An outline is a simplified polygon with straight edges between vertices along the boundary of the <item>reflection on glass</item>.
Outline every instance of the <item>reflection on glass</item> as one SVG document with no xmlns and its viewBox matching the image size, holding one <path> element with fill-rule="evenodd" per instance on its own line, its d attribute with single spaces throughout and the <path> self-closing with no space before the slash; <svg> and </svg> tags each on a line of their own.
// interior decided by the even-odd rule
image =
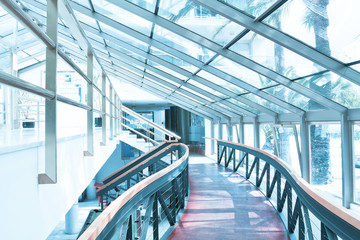
<svg viewBox="0 0 360 240">
<path fill-rule="evenodd" d="M 269 88 L 268 88 L 263 91 L 266 92 L 275 96 L 280 99 L 293 105 L 304 110 L 308 110 L 309 109 L 309 105 L 308 104 L 310 100 L 306 97 L 292 90 L 281 85 L 278 86 Z"/>
<path fill-rule="evenodd" d="M 104 0 L 92 0 L 93 6 L 94 4 L 95 11 L 116 21 L 142 33 L 148 36 L 150 36 L 151 29 L 152 23 L 134 14 L 116 6 Z"/>
<path fill-rule="evenodd" d="M 192 73 L 194 73 L 198 68 L 182 60 L 156 48 L 152 46 L 150 52 L 151 54 L 156 56 L 179 67 L 180 67 Z"/>
<path fill-rule="evenodd" d="M 267 10 L 268 8 L 276 2 L 276 0 L 256 1 L 234 1 L 224 0 L 220 0 L 220 1 L 230 5 L 253 16 L 256 17 L 257 17 Z"/>
<path fill-rule="evenodd" d="M 274 148 L 275 150 L 274 142 L 274 138 L 273 129 L 271 124 L 260 124 L 260 149 L 261 149 L 272 154 L 274 154 Z"/>
<path fill-rule="evenodd" d="M 313 62 L 261 36 L 253 32 L 249 32 L 229 49 L 240 54 L 274 71 L 288 78 L 292 79 L 301 76 L 303 76 L 324 70 L 325 69 L 319 66 L 314 66 Z"/>
<path fill-rule="evenodd" d="M 152 12 L 154 12 L 155 8 L 156 0 L 129 0 L 129 2 L 131 2 L 139 6 Z"/>
<path fill-rule="evenodd" d="M 186 39 L 179 35 L 173 33 L 161 27 L 156 25 L 154 31 L 154 33 L 153 38 L 161 42 L 162 43 L 174 48 L 195 58 L 203 62 L 204 62 L 208 61 L 211 57 L 215 55 L 215 53 L 205 48 L 198 44 L 192 42 Z"/>
<path fill-rule="evenodd" d="M 355 178 L 355 192 L 354 196 L 355 198 L 355 202 L 360 203 L 360 124 L 354 124 L 353 132 L 354 140 L 354 152 Z"/>
<path fill-rule="evenodd" d="M 310 124 L 310 135 L 311 157 L 311 183 L 321 190 L 335 195 L 341 197 L 342 195 L 342 176 L 341 153 L 341 135 L 340 124 Z"/>
<path fill-rule="evenodd" d="M 246 92 L 243 89 L 233 84 L 218 77 L 203 70 L 196 74 L 199 76 L 207 80 L 231 91 L 238 94 Z"/>
<path fill-rule="evenodd" d="M 289 112 L 285 109 L 276 105 L 269 101 L 259 97 L 256 95 L 252 93 L 248 93 L 243 95 L 242 96 L 261 105 L 269 109 L 278 113 L 286 113 Z"/>
<path fill-rule="evenodd" d="M 344 62 L 351 62 L 360 58 L 359 41 L 359 29 L 357 25 L 360 20 L 360 16 L 358 13 L 360 6 L 360 2 L 356 0 L 348 0 L 345 5 L 342 1 L 315 1 L 293 0 L 286 3 L 266 19 L 265 22 L 278 29 L 300 40 L 326 54 L 334 57 Z"/>
<path fill-rule="evenodd" d="M 245 28 L 211 11 L 205 7 L 199 5 L 194 2 L 186 0 L 175 1 L 171 0 L 169 1 L 161 1 L 160 4 L 159 15 L 184 27 L 198 34 L 219 44 L 223 46 L 229 42 Z"/>
<path fill-rule="evenodd" d="M 336 74 L 331 72 L 328 72 L 323 74 L 317 75 L 296 81 L 299 83 L 317 92 L 322 95 L 331 99 L 336 102 L 345 106 L 349 108 L 356 108 L 360 107 L 360 86 L 353 83 L 343 78 Z M 313 101 L 309 101 L 309 110 L 323 109 L 323 107 Z"/>
<path fill-rule="evenodd" d="M 255 72 L 245 67 L 226 58 L 219 56 L 214 61 L 209 64 L 212 66 L 218 68 L 218 69 L 223 71 L 228 74 L 240 79 L 258 88 L 260 88 L 276 84 L 277 83 L 267 78 L 262 76 Z"/>
<path fill-rule="evenodd" d="M 293 126 L 276 126 L 275 129 L 274 127 L 275 131 L 276 145 L 278 154 L 277 155 L 291 167 L 299 176 L 301 175 L 300 166 L 300 161 L 298 153 L 297 145 L 295 137 L 296 137 Z"/>
</svg>

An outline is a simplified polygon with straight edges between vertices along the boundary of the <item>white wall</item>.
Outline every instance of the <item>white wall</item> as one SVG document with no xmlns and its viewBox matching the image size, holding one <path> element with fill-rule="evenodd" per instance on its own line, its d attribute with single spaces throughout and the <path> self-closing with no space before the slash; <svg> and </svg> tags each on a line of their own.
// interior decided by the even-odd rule
<svg viewBox="0 0 360 240">
<path fill-rule="evenodd" d="M 13 151 L 7 152 L 1 149 L 0 162 L 0 187 L 1 191 L 0 206 L 2 206 L 0 221 L 0 225 L 1 239 L 22 239 L 33 240 L 45 239 L 78 198 L 81 193 L 87 186 L 115 148 L 115 141 L 108 141 L 106 146 L 102 147 L 98 144 L 95 144 L 95 153 L 94 157 L 83 157 L 84 146 L 84 135 L 75 136 L 59 139 L 58 144 L 58 184 L 40 185 L 37 182 L 39 166 L 43 165 L 44 157 L 43 153 L 44 149 L 43 142 L 39 142 L 32 147 L 27 147 Z"/>
<path fill-rule="evenodd" d="M 165 128 L 165 110 L 161 110 L 157 111 L 154 111 L 154 122 L 159 125 Z M 162 137 L 163 138 L 165 138 L 165 134 L 164 134 L 160 131 L 156 129 L 155 129 L 154 133 Z M 155 140 L 162 140 L 159 137 L 155 136 Z"/>
</svg>

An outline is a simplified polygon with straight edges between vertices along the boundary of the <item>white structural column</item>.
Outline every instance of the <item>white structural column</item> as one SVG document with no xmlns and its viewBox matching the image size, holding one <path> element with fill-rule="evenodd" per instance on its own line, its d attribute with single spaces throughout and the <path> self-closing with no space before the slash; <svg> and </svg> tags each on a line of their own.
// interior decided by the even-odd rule
<svg viewBox="0 0 360 240">
<path fill-rule="evenodd" d="M 257 118 L 254 119 L 254 124 L 253 128 L 254 132 L 254 147 L 259 148 L 260 148 L 260 132 L 259 123 Z"/>
<path fill-rule="evenodd" d="M 350 204 L 353 200 L 354 178 L 354 165 L 352 159 L 352 139 L 350 122 L 348 119 L 348 113 L 344 112 L 341 116 L 341 139 L 342 161 L 342 177 L 343 181 L 342 184 L 343 206 L 350 209 Z"/>
<path fill-rule="evenodd" d="M 93 59 L 93 54 L 89 52 L 87 58 L 87 75 L 90 81 L 87 85 L 87 105 L 92 109 L 88 111 L 87 112 L 87 149 L 84 153 L 84 155 L 89 156 L 93 156 L 94 152 L 93 135 L 94 135 L 93 126 L 93 75 L 93 63 L 94 57 Z"/>
<path fill-rule="evenodd" d="M 244 124 L 243 119 L 241 116 L 239 123 L 239 131 L 238 129 L 239 133 L 239 140 L 238 138 L 239 143 L 244 144 Z"/>
<path fill-rule="evenodd" d="M 119 127 L 119 134 L 121 134 L 122 130 L 122 124 L 121 126 L 122 120 L 122 114 L 123 116 L 122 109 L 122 103 L 120 99 L 120 98 L 118 99 L 119 105 L 119 117 L 118 121 Z"/>
<path fill-rule="evenodd" d="M 221 121 L 221 119 L 218 123 L 218 139 L 222 140 L 223 138 L 223 129 Z"/>
<path fill-rule="evenodd" d="M 306 180 L 306 181 L 310 183 L 310 164 L 309 145 L 310 141 L 309 136 L 309 130 L 308 125 L 306 121 L 306 116 L 305 114 L 301 116 L 300 127 L 301 150 L 301 154 L 300 165 L 302 178 Z"/>
<path fill-rule="evenodd" d="M 227 125 L 227 133 L 228 137 L 227 141 L 228 141 L 232 142 L 233 136 L 233 129 L 232 129 L 233 127 L 230 121 L 229 121 Z"/>
<path fill-rule="evenodd" d="M 118 110 L 117 99 L 117 95 L 114 89 L 114 101 L 113 99 L 114 105 L 114 137 L 116 137 L 118 133 L 118 127 L 117 120 L 118 114 L 117 116 Z"/>
<path fill-rule="evenodd" d="M 53 184 L 57 182 L 57 114 L 57 99 L 56 95 L 57 87 L 56 81 L 57 63 L 57 34 L 58 12 L 58 0 L 48 0 L 47 3 L 47 36 L 55 43 L 55 47 L 51 48 L 48 46 L 46 49 L 46 81 L 45 85 L 46 89 L 51 91 L 55 93 L 54 99 L 46 99 L 45 102 L 45 173 L 39 174 L 38 179 L 39 184 Z"/>
<path fill-rule="evenodd" d="M 102 75 L 102 94 L 103 92 L 102 101 L 102 143 L 100 144 L 105 145 L 106 145 L 106 100 L 106 77 L 104 73 Z"/>
<path fill-rule="evenodd" d="M 211 121 L 210 130 L 210 137 L 213 138 L 214 138 L 215 129 L 215 125 L 213 120 Z M 216 141 L 212 140 L 210 142 L 210 155 L 213 155 L 214 153 L 215 146 L 215 142 Z"/>
<path fill-rule="evenodd" d="M 114 109 L 113 100 L 113 88 L 111 84 L 110 87 L 110 95 L 109 93 L 110 97 L 110 138 L 108 139 L 113 140 L 113 134 L 114 130 L 113 123 L 113 107 Z"/>
</svg>

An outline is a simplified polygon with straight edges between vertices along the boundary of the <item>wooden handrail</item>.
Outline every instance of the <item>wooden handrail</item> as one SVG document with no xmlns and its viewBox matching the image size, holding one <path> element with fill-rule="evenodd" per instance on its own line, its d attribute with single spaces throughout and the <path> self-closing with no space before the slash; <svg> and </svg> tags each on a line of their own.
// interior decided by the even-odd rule
<svg viewBox="0 0 360 240">
<path fill-rule="evenodd" d="M 132 199 L 136 196 L 141 193 L 147 188 L 152 186 L 152 184 L 166 176 L 171 176 L 173 171 L 174 171 L 181 167 L 188 159 L 189 154 L 189 150 L 187 146 L 180 143 L 175 144 L 185 148 L 186 150 L 183 156 L 177 161 L 167 167 L 156 173 L 152 175 L 140 182 L 133 186 L 117 198 L 99 215 L 89 227 L 78 239 L 81 240 L 95 240 L 120 210 Z"/>
</svg>

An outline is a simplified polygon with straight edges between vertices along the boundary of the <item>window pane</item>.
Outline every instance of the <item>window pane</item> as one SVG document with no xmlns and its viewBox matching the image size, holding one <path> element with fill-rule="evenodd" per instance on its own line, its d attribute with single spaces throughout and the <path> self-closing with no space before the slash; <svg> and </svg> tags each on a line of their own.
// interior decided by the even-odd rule
<svg viewBox="0 0 360 240">
<path fill-rule="evenodd" d="M 286 3 L 266 19 L 265 22 L 278 29 L 314 47 L 325 54 L 330 55 L 344 62 L 349 62 L 360 59 L 359 42 L 359 32 L 358 23 L 360 20 L 360 16 L 358 13 L 360 6 L 360 2 L 356 0 L 348 0 L 345 5 L 343 1 L 313 1 L 293 0 Z"/>
<path fill-rule="evenodd" d="M 355 173 L 355 197 L 355 202 L 356 202 L 360 203 L 360 124 L 358 123 L 356 124 L 354 124 L 354 131 L 353 135 L 354 137 L 354 155 Z"/>
<path fill-rule="evenodd" d="M 253 124 L 244 124 L 244 144 L 250 146 L 254 147 L 254 133 Z"/>
<path fill-rule="evenodd" d="M 271 124 L 260 124 L 260 148 L 263 150 L 272 154 L 274 154 L 274 139 L 273 128 Z"/>
<path fill-rule="evenodd" d="M 335 195 L 341 198 L 342 194 L 342 181 L 341 148 L 341 136 L 340 124 L 310 124 L 311 166 L 311 183 L 321 190 Z"/>
<path fill-rule="evenodd" d="M 161 1 L 160 4 L 159 15 L 196 33 L 219 44 L 223 46 L 229 42 L 245 28 L 215 13 L 204 7 L 199 5 L 194 2 L 186 0 L 181 0 L 176 2 L 170 1 Z"/>
</svg>

